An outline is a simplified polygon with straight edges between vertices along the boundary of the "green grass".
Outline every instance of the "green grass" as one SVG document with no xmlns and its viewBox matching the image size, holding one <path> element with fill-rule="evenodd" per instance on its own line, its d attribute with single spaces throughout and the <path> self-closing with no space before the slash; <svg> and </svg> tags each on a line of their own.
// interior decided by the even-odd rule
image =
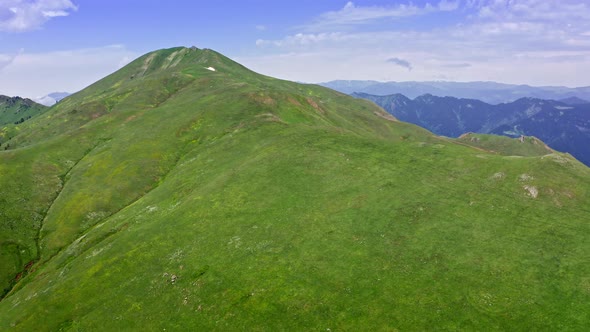
<svg viewBox="0 0 590 332">
<path fill-rule="evenodd" d="M 42 114 L 48 110 L 46 106 L 36 103 L 29 99 L 25 99 L 18 97 L 9 97 L 0 95 L 0 151 L 4 151 L 11 148 L 10 143 L 6 143 L 15 135 L 17 135 L 20 129 L 20 125 L 24 122 Z"/>
<path fill-rule="evenodd" d="M 509 138 L 510 137 L 482 134 L 469 133 L 463 135 L 456 140 L 458 141 L 476 147 L 483 149 L 490 152 L 510 156 L 543 156 L 553 153 L 557 153 L 537 138 L 533 137 Z"/>
<path fill-rule="evenodd" d="M 36 116 L 45 112 L 49 107 L 36 103 L 29 99 L 25 99 L 18 97 L 9 97 L 0 95 L 0 126 L 4 126 L 8 124 L 12 124 L 21 123 Z"/>
<path fill-rule="evenodd" d="M 10 188 L 0 211 L 13 211 L 10 218 L 0 215 L 7 251 L 0 258 L 18 274 L 31 259 L 37 262 L 17 284 L 6 275 L 4 285 L 15 286 L 0 303 L 0 329 L 36 330 L 342 330 L 583 330 L 590 322 L 589 206 L 590 170 L 567 155 L 508 150 L 489 152 L 489 147 L 439 138 L 413 125 L 382 119 L 383 111 L 372 104 L 317 86 L 296 84 L 257 75 L 212 51 L 176 48 L 149 54 L 57 105 L 41 117 L 25 122 L 11 141 L 15 149 L 0 153 L 0 188 Z M 24 222 L 34 208 L 42 221 L 29 227 Z M 22 258 L 15 253 L 26 246 L 29 256 Z M 16 231 L 5 234 L 10 219 Z M 202 68 L 214 66 L 216 73 Z"/>
</svg>

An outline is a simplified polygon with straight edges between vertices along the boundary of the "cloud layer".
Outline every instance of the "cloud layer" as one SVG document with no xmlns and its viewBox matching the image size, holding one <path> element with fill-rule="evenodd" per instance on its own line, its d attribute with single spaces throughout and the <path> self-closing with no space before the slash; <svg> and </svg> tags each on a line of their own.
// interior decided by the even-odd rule
<svg viewBox="0 0 590 332">
<path fill-rule="evenodd" d="M 302 27 L 307 30 L 322 30 L 330 29 L 345 28 L 350 25 L 365 24 L 369 24 L 376 21 L 406 17 L 421 15 L 438 11 L 452 11 L 458 8 L 458 1 L 441 0 L 435 7 L 428 2 L 423 6 L 417 6 L 412 3 L 387 6 L 356 6 L 353 2 L 349 1 L 343 8 L 337 11 L 333 11 L 322 14 L 310 24 Z"/>
<path fill-rule="evenodd" d="M 76 11 L 77 7 L 69 0 L 36 0 L 32 1 L 22 0 L 2 0 L 0 3 L 0 31 L 21 32 L 37 29 L 41 27 L 47 21 L 55 17 L 68 16 L 72 11 Z"/>
<path fill-rule="evenodd" d="M 256 70 L 289 79 L 315 82 L 336 79 L 419 80 L 445 79 L 462 81 L 483 80 L 540 85 L 567 85 L 571 86 L 590 85 L 590 78 L 580 75 L 581 69 L 590 70 L 590 4 L 583 0 L 474 0 L 452 1 L 444 0 L 436 3 L 417 6 L 410 2 L 393 6 L 359 6 L 349 2 L 342 9 L 324 13 L 296 28 L 299 32 L 274 40 L 257 40 L 256 45 L 267 54 L 262 57 L 243 57 L 238 59 Z M 291 69 L 289 64 L 302 62 L 314 72 L 306 75 Z"/>
<path fill-rule="evenodd" d="M 43 53 L 33 53 L 21 52 L 15 55 L 6 55 L 0 54 L 0 64 L 4 58 L 11 58 L 10 62 L 0 69 L 0 94 L 4 95 L 36 98 L 57 91 L 75 92 L 82 88 L 91 84 L 118 69 L 139 55 L 120 45 L 113 45 L 104 47 L 88 49 L 68 50 Z"/>
</svg>

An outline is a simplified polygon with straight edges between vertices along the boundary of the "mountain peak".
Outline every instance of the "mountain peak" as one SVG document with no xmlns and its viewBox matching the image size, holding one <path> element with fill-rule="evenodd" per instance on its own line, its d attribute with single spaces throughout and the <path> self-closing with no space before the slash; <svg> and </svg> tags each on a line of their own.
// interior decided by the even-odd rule
<svg viewBox="0 0 590 332">
<path fill-rule="evenodd" d="M 257 112 L 267 111 L 265 116 L 282 123 L 305 121 L 316 121 L 320 117 L 326 117 L 331 112 L 323 106 L 322 94 L 334 92 L 319 86 L 305 85 L 276 79 L 255 73 L 238 63 L 211 49 L 201 49 L 194 47 L 176 47 L 148 52 L 117 71 L 65 99 L 52 108 L 52 117 L 57 124 L 49 135 L 58 135 L 77 130 L 81 127 L 105 117 L 110 119 L 120 112 L 155 109 L 167 105 L 189 100 L 198 101 L 199 96 L 210 98 L 214 96 L 222 99 L 224 95 L 231 100 L 259 105 Z M 11 147 L 19 147 L 26 146 L 47 138 L 48 134 L 35 130 L 19 130 L 18 133 L 4 134 L 11 137 Z M 240 118 L 241 109 L 226 107 L 222 111 L 229 116 Z M 393 118 L 375 106 L 369 114 L 389 119 Z M 259 121 L 261 115 L 251 114 Z M 194 108 L 194 104 L 182 108 Z"/>
<path fill-rule="evenodd" d="M 215 65 L 222 65 L 222 56 L 218 53 L 209 49 L 199 49 L 195 47 L 188 48 L 186 47 L 174 47 L 176 48 L 162 49 L 148 53 L 131 63 L 138 69 L 133 78 L 141 77 L 161 70 L 165 70 L 190 66 L 201 66 L 206 69 Z"/>
</svg>

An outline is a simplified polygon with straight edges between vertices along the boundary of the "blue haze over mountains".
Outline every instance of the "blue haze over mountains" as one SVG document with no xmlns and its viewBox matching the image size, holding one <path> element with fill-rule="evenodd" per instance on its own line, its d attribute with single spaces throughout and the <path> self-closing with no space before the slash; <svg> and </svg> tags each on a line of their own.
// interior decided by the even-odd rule
<svg viewBox="0 0 590 332">
<path fill-rule="evenodd" d="M 350 95 L 355 92 L 379 95 L 402 94 L 412 99 L 425 94 L 431 94 L 435 96 L 450 96 L 461 98 L 477 99 L 490 104 L 508 103 L 524 97 L 530 97 L 542 99 L 560 100 L 575 97 L 584 100 L 590 100 L 590 86 L 573 88 L 556 86 L 535 87 L 526 85 L 519 85 L 490 82 L 457 82 L 437 81 L 415 82 L 388 82 L 345 80 L 338 80 L 319 84 Z"/>
<path fill-rule="evenodd" d="M 364 93 L 351 93 L 355 97 L 371 100 L 402 121 L 413 123 L 429 130 L 436 134 L 451 137 L 457 137 L 467 132 L 503 135 L 511 137 L 534 136 L 540 139 L 550 147 L 558 151 L 569 153 L 585 164 L 590 166 L 590 103 L 578 98 L 570 98 L 559 101 L 525 97 L 512 102 L 495 105 L 484 102 L 480 100 L 451 97 L 440 97 L 429 94 L 425 94 L 412 99 L 398 93 L 384 96 L 380 96 Z"/>
</svg>

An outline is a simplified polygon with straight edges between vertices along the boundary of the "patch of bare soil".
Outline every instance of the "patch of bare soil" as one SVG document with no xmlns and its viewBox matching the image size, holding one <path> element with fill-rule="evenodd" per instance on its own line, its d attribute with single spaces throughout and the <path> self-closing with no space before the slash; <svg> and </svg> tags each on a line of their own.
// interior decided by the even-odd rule
<svg viewBox="0 0 590 332">
<path fill-rule="evenodd" d="M 395 122 L 399 122 L 398 121 L 395 117 L 388 113 L 384 112 L 374 111 L 374 114 L 380 117 L 389 121 Z"/>
<path fill-rule="evenodd" d="M 319 113 L 324 114 L 325 114 L 325 112 L 313 99 L 308 97 L 306 99 L 310 106 L 311 106 L 319 112 Z"/>
</svg>

